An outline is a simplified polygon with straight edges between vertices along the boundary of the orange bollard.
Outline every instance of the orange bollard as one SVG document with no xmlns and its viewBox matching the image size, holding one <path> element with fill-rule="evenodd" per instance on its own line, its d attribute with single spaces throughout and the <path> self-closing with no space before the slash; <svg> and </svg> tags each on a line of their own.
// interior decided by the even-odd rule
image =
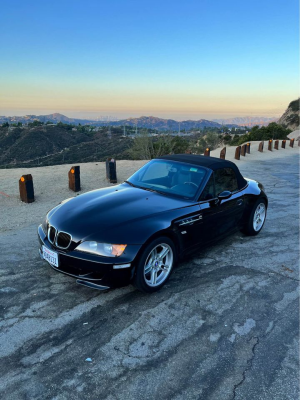
<svg viewBox="0 0 300 400">
<path fill-rule="evenodd" d="M 281 147 L 284 148 L 286 147 L 286 140 L 282 140 L 282 144 Z"/>
<path fill-rule="evenodd" d="M 246 149 L 247 145 L 245 143 L 241 148 L 241 155 L 245 157 L 246 155 Z"/>
<path fill-rule="evenodd" d="M 81 190 L 80 183 L 80 166 L 73 166 L 68 173 L 69 183 L 69 189 L 75 192 L 77 192 Z"/>
<path fill-rule="evenodd" d="M 271 151 L 272 151 L 272 147 L 273 141 L 271 138 L 268 142 L 268 150 Z"/>
<path fill-rule="evenodd" d="M 263 152 L 264 142 L 260 142 L 259 145 L 258 150 L 259 152 Z"/>
<path fill-rule="evenodd" d="M 204 154 L 204 156 L 210 156 L 210 148 L 206 148 Z"/>
<path fill-rule="evenodd" d="M 19 181 L 19 188 L 21 202 L 30 203 L 34 202 L 34 190 L 32 177 L 31 173 L 27 175 L 22 175 Z"/>
<path fill-rule="evenodd" d="M 235 157 L 236 160 L 240 160 L 241 148 L 241 146 L 238 146 L 237 148 L 236 146 Z"/>
<path fill-rule="evenodd" d="M 220 159 L 225 159 L 226 153 L 226 147 L 224 147 L 220 152 Z"/>
<path fill-rule="evenodd" d="M 247 143 L 246 153 L 249 154 L 250 154 L 250 150 L 251 144 L 249 143 Z"/>
<path fill-rule="evenodd" d="M 112 158 L 108 158 L 106 161 L 106 176 L 107 180 L 111 183 L 117 183 L 116 163 L 116 160 Z"/>
<path fill-rule="evenodd" d="M 294 140 L 296 139 L 291 139 L 290 141 L 290 145 L 289 143 L 290 147 L 292 147 L 293 149 L 294 145 Z"/>
</svg>

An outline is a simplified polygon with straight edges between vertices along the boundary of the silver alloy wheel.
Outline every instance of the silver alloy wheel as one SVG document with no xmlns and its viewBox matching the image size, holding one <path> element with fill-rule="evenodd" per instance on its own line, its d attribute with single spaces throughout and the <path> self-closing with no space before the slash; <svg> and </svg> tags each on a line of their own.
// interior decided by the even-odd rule
<svg viewBox="0 0 300 400">
<path fill-rule="evenodd" d="M 258 232 L 262 227 L 264 223 L 266 215 L 266 207 L 264 203 L 259 203 L 254 213 L 253 222 L 253 227 L 256 232 Z"/>
<path fill-rule="evenodd" d="M 144 267 L 144 278 L 147 285 L 151 287 L 156 287 L 162 284 L 167 278 L 171 271 L 173 263 L 173 250 L 169 245 L 165 243 L 161 243 L 152 249 L 147 258 Z"/>
</svg>

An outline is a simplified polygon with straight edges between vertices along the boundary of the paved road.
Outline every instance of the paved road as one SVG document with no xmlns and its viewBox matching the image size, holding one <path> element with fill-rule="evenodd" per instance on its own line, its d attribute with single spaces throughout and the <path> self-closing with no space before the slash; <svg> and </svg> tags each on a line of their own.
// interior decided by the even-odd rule
<svg viewBox="0 0 300 400">
<path fill-rule="evenodd" d="M 165 288 L 151 296 L 140 293 L 130 287 L 104 293 L 78 286 L 72 278 L 56 273 L 37 257 L 36 224 L 4 232 L 0 236 L 0 316 L 0 376 L 0 398 L 5 399 L 110 399 L 193 399 L 214 400 L 244 399 L 285 400 L 298 399 L 299 279 L 298 259 L 299 253 L 299 241 L 298 156 L 292 156 L 287 159 L 250 163 L 242 170 L 244 175 L 263 181 L 270 198 L 267 222 L 259 237 L 249 238 L 238 233 L 215 246 L 205 249 L 178 266 Z M 92 362 L 84 361 L 91 357 Z"/>
</svg>

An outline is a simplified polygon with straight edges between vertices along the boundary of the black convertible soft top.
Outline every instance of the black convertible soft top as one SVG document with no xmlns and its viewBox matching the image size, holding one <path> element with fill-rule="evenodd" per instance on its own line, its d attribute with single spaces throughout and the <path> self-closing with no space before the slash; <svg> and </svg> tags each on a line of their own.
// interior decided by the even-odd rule
<svg viewBox="0 0 300 400">
<path fill-rule="evenodd" d="M 213 157 L 209 157 L 200 155 L 184 154 L 175 154 L 173 155 L 168 155 L 157 157 L 159 159 L 163 159 L 177 161 L 205 167 L 210 169 L 215 170 L 223 168 L 229 168 L 233 169 L 236 175 L 237 180 L 238 184 L 238 188 L 241 189 L 247 185 L 247 181 L 243 177 L 240 172 L 237 166 L 233 162 Z"/>
</svg>

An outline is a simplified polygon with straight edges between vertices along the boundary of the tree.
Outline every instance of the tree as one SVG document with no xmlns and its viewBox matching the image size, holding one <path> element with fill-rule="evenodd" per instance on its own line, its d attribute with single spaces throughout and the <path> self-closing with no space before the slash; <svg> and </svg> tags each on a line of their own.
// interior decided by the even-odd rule
<svg viewBox="0 0 300 400">
<path fill-rule="evenodd" d="M 29 127 L 35 127 L 44 125 L 44 123 L 38 120 L 34 120 L 33 122 L 29 123 L 28 124 Z"/>
<path fill-rule="evenodd" d="M 207 145 L 212 149 L 213 149 L 217 148 L 220 141 L 220 140 L 217 134 L 213 132 L 209 132 L 208 134 L 207 132 L 206 139 Z"/>
<path fill-rule="evenodd" d="M 152 158 L 153 150 L 153 143 L 150 136 L 144 133 L 143 133 L 139 136 L 135 137 L 133 145 L 129 152 L 130 152 L 131 157 L 134 159 L 141 159 L 148 160 Z"/>
<path fill-rule="evenodd" d="M 225 135 L 223 138 L 223 142 L 226 144 L 230 144 L 231 140 L 231 136 L 229 135 Z"/>
<path fill-rule="evenodd" d="M 6 122 L 2 124 L 2 127 L 9 127 L 9 123 L 7 122 Z"/>
<path fill-rule="evenodd" d="M 189 145 L 188 141 L 186 139 L 179 137 L 172 137 L 169 135 L 162 135 L 157 138 L 155 138 L 149 135 L 147 130 L 143 130 L 140 135 L 135 137 L 133 145 L 130 150 L 130 154 L 133 159 L 143 159 L 148 160 L 159 156 L 168 154 L 173 153 L 184 153 L 188 149 Z"/>
<path fill-rule="evenodd" d="M 176 136 L 171 139 L 172 144 L 172 148 L 174 153 L 176 154 L 185 153 L 185 151 L 189 148 L 189 144 L 187 140 L 181 137 L 177 136 Z"/>
<path fill-rule="evenodd" d="M 203 154 L 205 150 L 205 149 L 208 145 L 204 138 L 202 137 L 199 139 L 195 141 L 191 148 L 192 152 L 192 153 L 199 154 Z"/>
</svg>

